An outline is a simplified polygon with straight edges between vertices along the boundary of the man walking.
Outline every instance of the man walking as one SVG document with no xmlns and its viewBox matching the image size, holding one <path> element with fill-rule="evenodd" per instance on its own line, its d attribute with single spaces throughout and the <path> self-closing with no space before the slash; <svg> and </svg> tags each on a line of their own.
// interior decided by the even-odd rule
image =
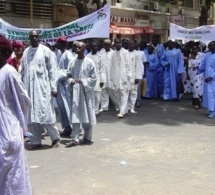
<svg viewBox="0 0 215 195">
<path fill-rule="evenodd" d="M 132 74 L 131 89 L 129 90 L 128 103 L 128 111 L 129 109 L 132 114 L 137 113 L 135 110 L 135 105 L 138 93 L 138 86 L 139 80 L 142 80 L 142 76 L 144 71 L 143 63 L 142 62 L 139 54 L 137 50 L 135 50 L 135 42 L 132 40 L 130 40 L 128 44 L 128 65 L 130 66 L 129 69 L 130 69 Z"/>
<path fill-rule="evenodd" d="M 39 43 L 39 32 L 35 30 L 30 30 L 29 37 L 31 45 L 25 50 L 23 54 L 22 69 L 21 73 L 22 79 L 27 89 L 28 94 L 31 100 L 31 106 L 29 112 L 28 129 L 33 135 L 31 141 L 32 145 L 30 149 L 36 149 L 41 148 L 41 133 L 46 129 L 51 138 L 52 142 L 51 147 L 58 147 L 59 145 L 60 136 L 57 127 L 55 126 L 56 118 L 53 106 L 51 102 L 51 94 L 54 98 L 57 96 L 56 83 L 56 61 L 51 53 L 52 51 L 47 47 Z"/>
<path fill-rule="evenodd" d="M 108 39 L 107 38 L 104 42 L 104 46 L 105 52 L 102 53 L 101 58 L 101 63 L 103 64 L 102 66 L 104 67 L 105 71 L 106 82 L 105 82 L 101 92 L 101 107 L 99 111 L 101 112 L 106 111 L 108 111 L 109 107 L 109 96 L 111 100 L 115 107 L 115 109 L 119 109 L 119 106 L 117 100 L 116 94 L 114 93 L 113 86 L 113 81 L 109 78 L 112 76 L 110 76 L 112 68 L 111 59 L 112 61 L 112 56 L 114 51 L 111 48 L 111 41 Z"/>
<path fill-rule="evenodd" d="M 204 73 L 204 82 L 205 80 L 203 91 L 203 106 L 208 109 L 209 112 L 208 115 L 209 118 L 214 118 L 215 116 L 215 41 L 211 41 L 209 45 L 210 45 L 210 51 L 207 53 L 206 53 L 198 70 L 198 74 L 205 72 Z"/>
<path fill-rule="evenodd" d="M 131 73 L 130 67 L 128 63 L 128 51 L 123 48 L 122 47 L 121 40 L 117 38 L 114 40 L 114 44 L 116 49 L 113 54 L 111 64 L 112 64 L 111 75 L 110 73 L 111 78 L 110 78 L 113 82 L 114 88 L 116 95 L 118 98 L 120 111 L 118 115 L 117 114 L 118 118 L 123 118 L 127 112 L 127 107 L 129 90 L 131 89 L 132 75 L 132 71 Z"/>
<path fill-rule="evenodd" d="M 71 107 L 70 122 L 73 128 L 71 136 L 71 140 L 66 147 L 72 147 L 80 144 L 79 137 L 80 132 L 81 134 L 81 128 L 85 129 L 84 130 L 84 135 L 82 144 L 92 144 L 92 128 L 96 123 L 96 119 L 94 103 L 94 89 L 97 81 L 96 68 L 94 61 L 83 54 L 86 48 L 86 44 L 82 42 L 79 42 L 76 49 L 77 57 L 69 65 L 69 73 L 70 73 L 68 81 L 70 85 L 71 89 Z"/>
<path fill-rule="evenodd" d="M 67 73 L 68 65 L 70 62 L 70 61 L 74 59 L 71 52 L 65 48 L 67 48 L 67 41 L 65 37 L 62 36 L 57 39 L 56 46 L 61 52 L 61 54 L 57 63 L 58 74 L 57 87 L 57 92 L 58 94 L 56 98 L 59 111 L 60 115 L 60 119 L 62 128 L 63 128 L 63 132 L 59 133 L 62 135 L 70 135 L 72 130 L 72 127 L 70 126 L 69 119 L 70 115 L 69 100 L 69 93 L 67 87 Z"/>
<path fill-rule="evenodd" d="M 101 56 L 98 51 L 98 44 L 94 42 L 92 44 L 91 53 L 90 53 L 86 56 L 93 60 L 96 66 L 97 78 L 96 87 L 95 85 L 94 92 L 95 110 L 95 114 L 98 115 L 99 113 L 99 109 L 101 101 L 101 91 L 103 86 L 105 82 L 105 72 L 104 65 L 101 61 Z"/>
</svg>

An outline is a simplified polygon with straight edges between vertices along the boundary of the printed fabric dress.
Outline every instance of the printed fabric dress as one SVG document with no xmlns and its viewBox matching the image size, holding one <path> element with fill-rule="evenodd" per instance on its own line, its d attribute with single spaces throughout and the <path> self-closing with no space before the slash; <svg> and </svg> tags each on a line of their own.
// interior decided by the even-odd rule
<svg viewBox="0 0 215 195">
<path fill-rule="evenodd" d="M 198 74 L 197 76 L 197 70 L 193 70 L 193 67 L 198 66 L 201 64 L 202 57 L 205 55 L 202 53 L 198 53 L 195 59 L 190 58 L 188 63 L 188 72 L 190 79 L 190 85 L 191 91 L 193 95 L 193 98 L 201 98 L 202 94 L 203 96 L 203 91 L 204 79 L 203 74 Z"/>
</svg>

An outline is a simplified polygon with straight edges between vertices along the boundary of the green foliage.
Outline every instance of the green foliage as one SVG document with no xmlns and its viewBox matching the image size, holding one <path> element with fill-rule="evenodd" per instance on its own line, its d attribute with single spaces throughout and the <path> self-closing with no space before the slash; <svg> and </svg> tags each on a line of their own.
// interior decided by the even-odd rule
<svg viewBox="0 0 215 195">
<path fill-rule="evenodd" d="M 163 5 L 167 4 L 166 3 L 166 0 L 159 0 L 159 3 Z"/>
<path fill-rule="evenodd" d="M 210 6 L 213 4 L 211 3 L 215 3 L 215 0 L 205 0 L 205 5 L 204 5 L 206 9 L 210 9 Z"/>
<path fill-rule="evenodd" d="M 211 7 L 212 3 L 215 3 L 215 0 L 205 0 L 205 1 L 204 5 L 201 6 L 207 8 L 205 9 L 210 9 L 210 5 Z M 164 5 L 168 2 L 165 0 L 159 0 L 159 4 L 160 2 L 163 6 Z M 173 0 L 173 1 L 174 1 L 175 0 Z"/>
</svg>

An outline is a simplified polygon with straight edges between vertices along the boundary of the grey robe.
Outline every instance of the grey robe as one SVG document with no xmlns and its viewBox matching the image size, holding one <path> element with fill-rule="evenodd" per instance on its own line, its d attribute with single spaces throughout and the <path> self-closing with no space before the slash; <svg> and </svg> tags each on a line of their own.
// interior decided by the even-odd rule
<svg viewBox="0 0 215 195">
<path fill-rule="evenodd" d="M 35 50 L 31 46 L 26 49 L 23 54 L 22 69 L 21 73 L 22 79 L 27 89 L 29 96 L 31 100 L 31 105 L 28 124 L 36 123 L 43 124 L 53 124 L 56 122 L 56 118 L 55 114 L 54 109 L 51 102 L 51 91 L 57 91 L 56 88 L 56 61 L 49 48 L 45 46 L 40 44 L 37 49 L 35 54 L 31 51 Z"/>
<path fill-rule="evenodd" d="M 60 59 L 59 57 L 58 66 L 58 75 L 57 90 L 58 94 L 57 98 L 56 98 L 59 110 L 61 123 L 63 129 L 69 126 L 70 126 L 69 121 L 70 112 L 69 103 L 70 96 L 68 91 L 67 88 L 67 76 L 68 66 L 69 62 L 73 60 L 74 58 L 70 51 L 68 50 L 66 50 L 63 54 L 62 52 Z"/>
<path fill-rule="evenodd" d="M 96 124 L 96 120 L 94 102 L 94 89 L 96 84 L 97 78 L 95 63 L 89 58 L 85 56 L 86 57 L 82 60 L 77 59 L 79 58 L 75 58 L 69 65 L 69 72 L 71 77 L 70 80 L 75 79 L 81 79 L 83 83 L 75 83 L 74 85 L 70 85 L 71 91 L 71 108 L 70 121 L 72 124 L 75 123 L 89 123 L 90 125 L 94 125 Z"/>
</svg>

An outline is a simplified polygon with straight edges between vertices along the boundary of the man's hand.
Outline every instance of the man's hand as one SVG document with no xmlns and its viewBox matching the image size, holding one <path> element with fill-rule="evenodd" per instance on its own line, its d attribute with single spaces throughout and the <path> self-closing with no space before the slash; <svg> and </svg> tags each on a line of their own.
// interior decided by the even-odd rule
<svg viewBox="0 0 215 195">
<path fill-rule="evenodd" d="M 137 79 L 136 78 L 134 83 L 137 84 L 138 84 L 139 80 Z"/>
<path fill-rule="evenodd" d="M 80 79 L 76 79 L 75 82 L 78 83 L 82 83 L 82 80 Z"/>
<path fill-rule="evenodd" d="M 67 82 L 72 85 L 76 84 L 75 83 L 74 79 L 70 78 L 70 80 L 69 78 Z"/>
<path fill-rule="evenodd" d="M 58 93 L 54 91 L 52 91 L 51 94 L 53 97 L 57 97 Z"/>
<path fill-rule="evenodd" d="M 198 66 L 194 66 L 193 69 L 193 71 L 198 70 L 200 68 Z"/>
<path fill-rule="evenodd" d="M 149 62 L 147 61 L 143 63 L 145 64 L 143 65 L 148 66 L 149 64 Z"/>
<path fill-rule="evenodd" d="M 205 80 L 206 84 L 207 83 L 213 80 L 213 78 L 211 77 L 207 77 Z"/>
<path fill-rule="evenodd" d="M 104 85 L 104 83 L 100 83 L 100 87 L 101 89 Z"/>
</svg>

